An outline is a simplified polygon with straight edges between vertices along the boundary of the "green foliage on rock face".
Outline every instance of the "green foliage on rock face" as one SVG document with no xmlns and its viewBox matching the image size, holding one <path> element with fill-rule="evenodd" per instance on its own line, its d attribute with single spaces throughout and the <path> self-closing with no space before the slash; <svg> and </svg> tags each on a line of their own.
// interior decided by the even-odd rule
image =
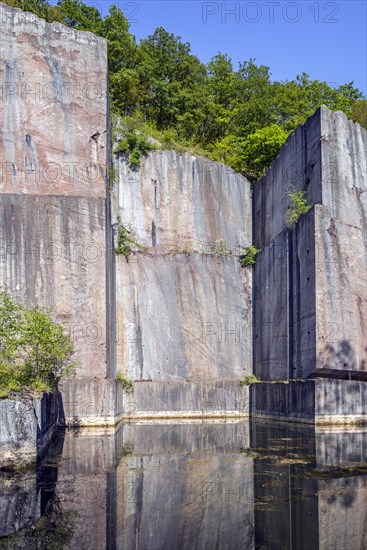
<svg viewBox="0 0 367 550">
<path fill-rule="evenodd" d="M 138 169 L 140 165 L 142 157 L 148 153 L 152 149 L 155 147 L 148 141 L 147 137 L 143 135 L 139 135 L 136 131 L 129 130 L 125 135 L 125 137 L 120 140 L 115 150 L 115 154 L 126 153 L 130 167 L 134 170 Z"/>
<path fill-rule="evenodd" d="M 132 253 L 140 251 L 142 252 L 146 250 L 146 248 L 138 243 L 133 237 L 131 232 L 118 220 L 117 229 L 117 244 L 115 250 L 116 254 L 125 256 L 127 261 Z"/>
<path fill-rule="evenodd" d="M 285 222 L 288 227 L 293 227 L 298 221 L 301 216 L 309 211 L 312 207 L 308 203 L 305 197 L 305 191 L 296 191 L 292 185 L 291 190 L 288 194 L 290 201 L 290 207 L 285 214 Z"/>
<path fill-rule="evenodd" d="M 113 150 L 116 155 L 124 154 L 125 155 L 132 170 L 137 170 L 141 163 L 142 158 L 150 151 L 157 148 L 157 141 L 153 138 L 154 130 L 147 124 L 139 113 L 135 115 L 127 116 L 123 119 L 115 117 L 114 122 L 114 129 L 115 141 L 117 138 L 117 144 Z"/>
<path fill-rule="evenodd" d="M 6 397 L 12 391 L 32 390 L 39 392 L 50 392 L 56 389 L 61 377 L 72 375 L 77 363 L 71 361 L 74 349 L 69 336 L 65 332 L 63 326 L 54 322 L 50 311 L 37 308 L 26 308 L 14 300 L 5 291 L 0 291 L 0 398 Z"/>
<path fill-rule="evenodd" d="M 124 392 L 128 394 L 133 394 L 134 390 L 133 381 L 127 378 L 124 373 L 120 372 L 116 374 L 116 378 L 120 383 L 122 387 Z"/>
<path fill-rule="evenodd" d="M 252 180 L 257 180 L 264 174 L 271 163 L 276 157 L 287 139 L 288 133 L 279 126 L 275 124 L 271 124 L 254 132 L 255 133 L 249 135 L 243 143 L 242 153 L 243 157 L 243 169 Z"/>
<path fill-rule="evenodd" d="M 77 0 L 60 0 L 55 7 L 42 0 L 5 0 L 8 4 L 33 12 L 49 21 L 58 21 L 74 29 L 91 31 L 107 40 L 111 106 L 111 111 L 121 118 L 139 115 L 150 135 L 159 140 L 161 147 L 193 152 L 197 151 L 211 159 L 223 162 L 255 181 L 262 175 L 276 156 L 289 134 L 321 105 L 341 111 L 366 127 L 366 100 L 361 92 L 353 86 L 353 81 L 333 88 L 326 82 L 313 80 L 305 73 L 296 76 L 294 80 L 283 82 L 272 80 L 269 67 L 256 64 L 254 59 L 247 60 L 234 67 L 230 58 L 220 52 L 205 65 L 190 50 L 190 44 L 161 27 L 138 44 L 129 29 L 129 22 L 118 6 L 111 5 L 108 14 L 103 17 L 96 8 Z M 143 135 L 133 132 L 123 136 L 116 150 L 128 153 L 131 166 L 137 168 L 141 158 L 149 148 Z M 156 136 L 157 132 L 167 137 L 163 140 Z"/>
<path fill-rule="evenodd" d="M 253 266 L 256 262 L 256 257 L 260 250 L 255 247 L 251 245 L 246 247 L 245 248 L 245 254 L 240 256 L 239 255 L 239 260 L 241 267 L 249 267 Z"/>
<path fill-rule="evenodd" d="M 252 374 L 249 375 L 248 375 L 244 378 L 245 379 L 240 381 L 240 386 L 248 386 L 253 383 L 261 382 L 261 381 L 256 375 Z"/>
</svg>

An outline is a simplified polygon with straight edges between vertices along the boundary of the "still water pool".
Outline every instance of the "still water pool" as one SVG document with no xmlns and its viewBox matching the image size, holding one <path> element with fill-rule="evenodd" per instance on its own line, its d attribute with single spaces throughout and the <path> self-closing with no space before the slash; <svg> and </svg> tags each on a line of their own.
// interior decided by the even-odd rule
<svg viewBox="0 0 367 550">
<path fill-rule="evenodd" d="M 32 550 L 74 549 L 79 550 L 238 550 L 367 550 L 367 432 L 358 429 L 345 432 L 315 429 L 283 423 L 270 423 L 262 421 L 208 423 L 133 423 L 120 425 L 117 431 L 99 430 L 76 430 L 63 433 L 35 472 L 12 474 L 2 473 L 0 477 L 0 548 Z"/>
</svg>

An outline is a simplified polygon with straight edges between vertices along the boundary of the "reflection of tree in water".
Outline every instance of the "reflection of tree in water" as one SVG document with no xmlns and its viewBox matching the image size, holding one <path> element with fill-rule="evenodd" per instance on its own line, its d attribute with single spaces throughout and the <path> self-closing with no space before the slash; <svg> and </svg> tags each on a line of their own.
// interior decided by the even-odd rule
<svg viewBox="0 0 367 550">
<path fill-rule="evenodd" d="M 8 537 L 0 538 L 0 550 L 61 550 L 72 540 L 77 512 L 73 511 L 64 511 L 60 499 L 56 496 L 52 499 L 50 499 L 46 506 L 44 514 L 32 524 L 18 532 Z"/>
</svg>

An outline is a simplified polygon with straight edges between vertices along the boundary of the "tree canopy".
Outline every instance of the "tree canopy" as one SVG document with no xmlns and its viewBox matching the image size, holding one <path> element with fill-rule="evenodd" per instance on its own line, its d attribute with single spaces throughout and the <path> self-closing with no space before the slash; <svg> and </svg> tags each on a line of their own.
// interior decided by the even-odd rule
<svg viewBox="0 0 367 550">
<path fill-rule="evenodd" d="M 129 30 L 129 23 L 122 10 L 116 5 L 111 5 L 107 15 L 103 18 L 96 8 L 85 4 L 80 0 L 59 0 L 56 6 L 49 5 L 46 0 L 4 0 L 10 5 L 31 11 L 50 22 L 57 21 L 75 29 L 90 31 L 108 40 L 111 110 L 118 120 L 138 121 L 139 131 L 158 138 L 162 145 L 197 151 L 215 160 L 223 161 L 253 180 L 261 176 L 278 153 L 290 133 L 322 104 L 334 110 L 340 110 L 367 129 L 366 100 L 361 92 L 350 82 L 333 88 L 326 82 L 310 79 L 308 74 L 302 73 L 289 81 L 272 81 L 269 67 L 258 65 L 254 59 L 245 60 L 236 68 L 227 54 L 218 52 L 207 64 L 203 64 L 191 51 L 189 44 L 160 26 L 139 44 Z"/>
</svg>

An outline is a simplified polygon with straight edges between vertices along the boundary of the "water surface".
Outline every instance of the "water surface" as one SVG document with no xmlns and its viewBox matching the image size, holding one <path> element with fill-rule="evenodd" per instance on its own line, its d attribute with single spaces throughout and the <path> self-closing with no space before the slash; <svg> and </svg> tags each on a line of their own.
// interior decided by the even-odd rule
<svg viewBox="0 0 367 550">
<path fill-rule="evenodd" d="M 44 459 L 35 473 L 1 474 L 0 515 L 0 548 L 98 550 L 176 550 L 248 549 L 275 550 L 362 550 L 367 549 L 367 432 L 360 430 L 315 432 L 312 428 L 284 423 L 270 423 L 263 421 L 136 424 L 121 424 L 117 431 L 105 430 L 77 430 L 61 433 L 57 443 Z"/>
</svg>

